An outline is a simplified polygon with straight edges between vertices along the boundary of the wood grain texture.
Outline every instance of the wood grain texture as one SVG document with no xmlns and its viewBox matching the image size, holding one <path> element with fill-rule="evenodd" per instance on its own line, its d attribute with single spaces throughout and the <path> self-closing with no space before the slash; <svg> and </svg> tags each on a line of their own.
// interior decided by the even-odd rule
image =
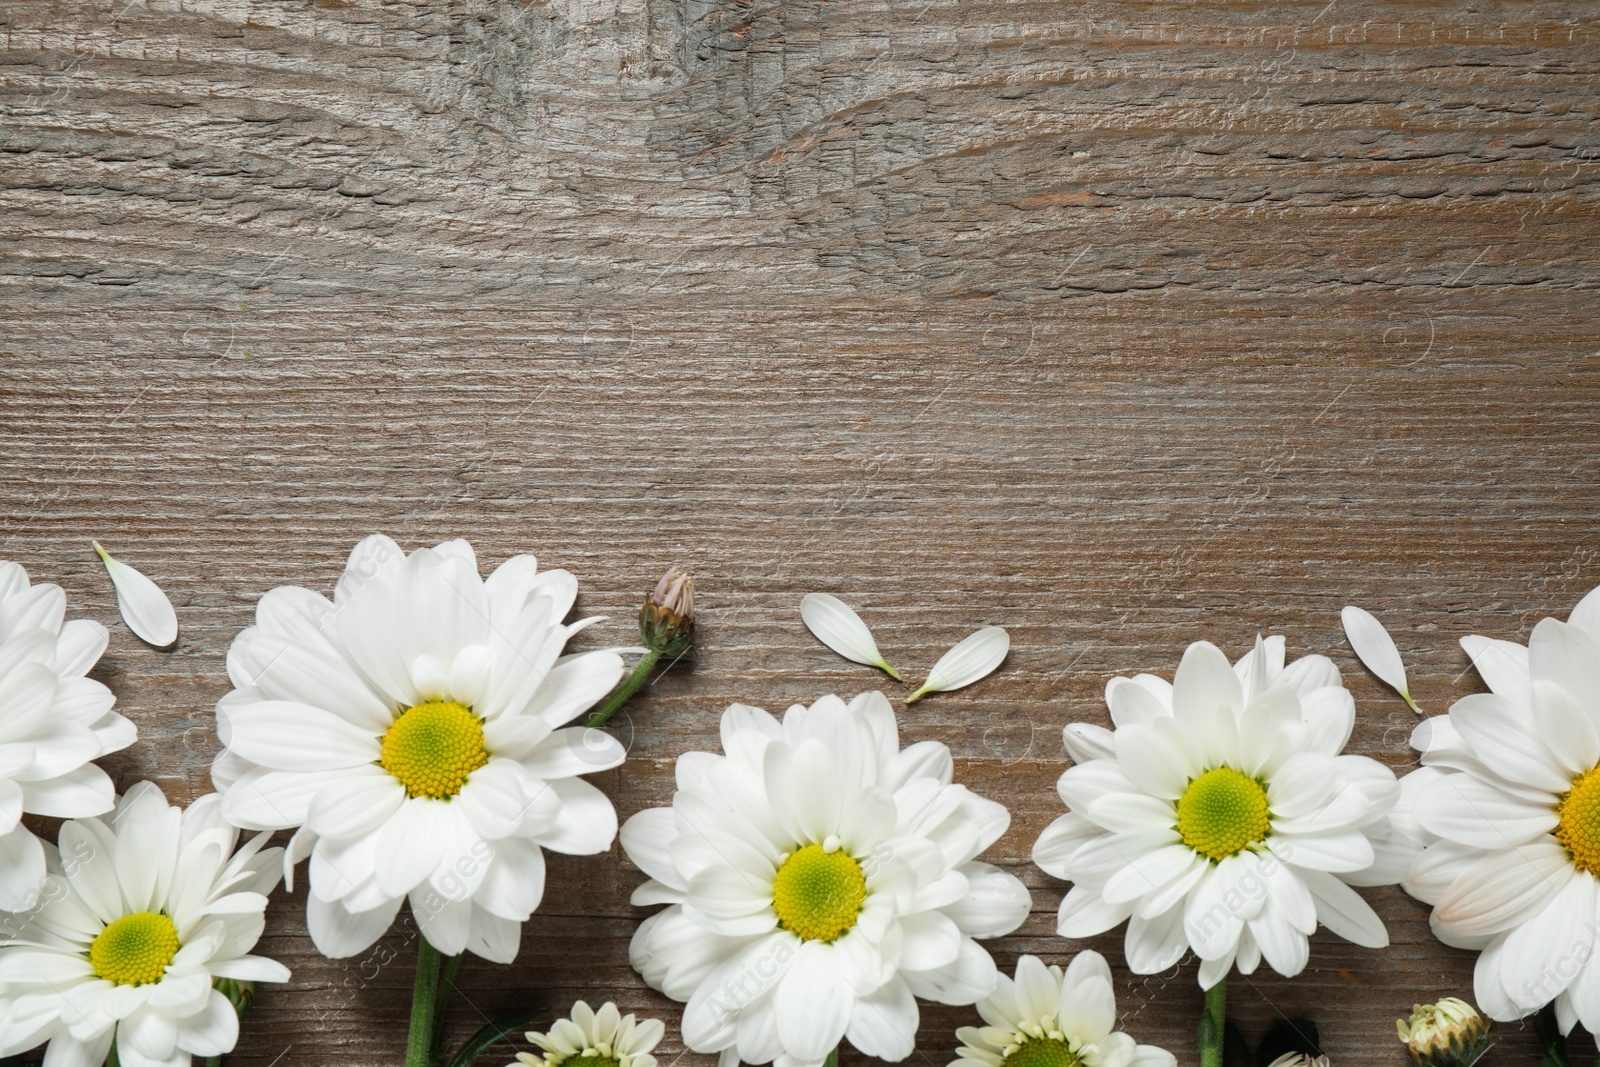
<svg viewBox="0 0 1600 1067">
<path fill-rule="evenodd" d="M 774 708 L 883 681 L 821 649 L 799 624 L 799 596 L 828 589 L 860 606 L 890 657 L 913 673 L 980 624 L 1008 626 L 1015 651 L 994 679 L 904 711 L 903 738 L 949 743 L 962 781 L 1012 807 L 1013 828 L 991 853 L 1032 888 L 1035 913 L 995 956 L 1072 951 L 1052 930 L 1063 887 L 1027 862 L 1032 839 L 1056 813 L 1063 723 L 1104 720 L 1103 685 L 1114 673 L 1172 670 L 1188 641 L 1208 636 L 1237 656 L 1260 631 L 1335 656 L 1359 702 L 1354 749 L 1406 769 L 1411 713 L 1350 658 L 1337 608 L 1358 601 L 1390 621 L 1429 712 L 1476 688 L 1459 635 L 1521 636 L 1600 581 L 1595 287 L 1600 284 L 1600 15 L 1590 3 L 1239 3 L 1220 11 L 1182 2 L 548 0 L 532 3 L 14 1 L 0 4 L 0 554 L 67 588 L 73 611 L 111 626 L 112 648 L 97 671 L 141 729 L 142 743 L 106 762 L 121 784 L 152 777 L 175 799 L 205 792 L 226 648 L 266 589 L 289 582 L 329 590 L 356 539 L 383 530 L 410 547 L 461 534 L 490 562 L 523 550 L 580 575 L 580 609 L 620 620 L 584 641 L 626 641 L 639 597 L 668 562 L 687 561 L 699 577 L 700 649 L 632 704 L 617 725 L 631 760 L 598 780 L 624 815 L 666 801 L 677 754 L 714 745 L 719 710 L 736 699 Z M 1235 980 L 1231 1013 L 1254 1035 L 1279 1015 L 1315 1014 L 1338 1067 L 1401 1064 L 1391 1022 L 1417 1000 L 1470 992 L 1471 957 L 1433 941 L 1422 906 L 1393 889 L 1370 891 L 1394 942 L 1379 954 L 1318 934 L 1305 975 Z M 468 964 L 456 1029 L 512 1006 L 606 999 L 668 1020 L 664 1065 L 679 1062 L 678 1008 L 642 987 L 626 961 L 638 872 L 618 853 L 551 862 L 551 887 L 514 966 Z M 274 901 L 263 949 L 295 970 L 248 1015 L 235 1067 L 395 1064 L 403 1044 L 413 946 L 400 930 L 358 961 L 326 962 L 309 949 L 299 895 Z M 1124 1028 L 1193 1062 L 1194 965 L 1148 979 L 1126 974 L 1119 933 L 1093 940 L 1117 970 Z M 91 536 L 159 579 L 178 604 L 184 635 L 172 653 L 149 651 L 121 627 Z M 913 1063 L 943 1067 L 970 1009 L 927 1008 Z M 1517 1063 L 1534 1043 L 1513 1024 L 1493 1057 Z"/>
</svg>

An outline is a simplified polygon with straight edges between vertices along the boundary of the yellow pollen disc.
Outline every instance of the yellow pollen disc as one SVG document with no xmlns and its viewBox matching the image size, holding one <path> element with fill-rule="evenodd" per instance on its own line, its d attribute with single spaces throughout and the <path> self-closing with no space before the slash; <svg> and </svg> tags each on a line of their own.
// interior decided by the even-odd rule
<svg viewBox="0 0 1600 1067">
<path fill-rule="evenodd" d="M 1555 808 L 1559 824 L 1553 834 L 1557 840 L 1567 851 L 1578 869 L 1600 876 L 1600 772 L 1600 767 L 1582 773 L 1574 780 L 1570 789 L 1560 797 Z"/>
<path fill-rule="evenodd" d="M 402 783 L 411 797 L 451 798 L 459 793 L 469 775 L 487 763 L 482 721 L 465 705 L 449 701 L 430 701 L 405 709 L 382 738 L 380 765 Z"/>
<path fill-rule="evenodd" d="M 811 844 L 792 853 L 778 869 L 773 882 L 773 901 L 780 925 L 805 940 L 835 941 L 854 925 L 866 896 L 866 880 L 857 861 L 842 850 L 825 851 L 821 845 Z"/>
<path fill-rule="evenodd" d="M 1035 1038 L 1029 1037 L 1003 1058 L 1004 1067 L 1076 1067 L 1080 1058 L 1072 1052 L 1065 1041 L 1047 1037 Z"/>
<path fill-rule="evenodd" d="M 138 986 L 159 982 L 180 947 L 177 931 L 171 919 L 161 913 L 141 912 L 124 916 L 107 925 L 96 937 L 89 947 L 89 959 L 96 975 L 114 984 Z"/>
<path fill-rule="evenodd" d="M 1192 780 L 1177 803 L 1177 830 L 1186 846 L 1215 862 L 1236 854 L 1249 846 L 1265 839 L 1270 829 L 1266 790 L 1257 780 L 1229 767 L 1220 767 L 1207 772 Z"/>
</svg>

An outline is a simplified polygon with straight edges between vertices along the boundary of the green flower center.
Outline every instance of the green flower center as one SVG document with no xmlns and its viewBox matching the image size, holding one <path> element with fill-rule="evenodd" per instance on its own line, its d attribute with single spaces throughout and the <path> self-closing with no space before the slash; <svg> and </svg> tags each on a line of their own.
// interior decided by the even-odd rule
<svg viewBox="0 0 1600 1067">
<path fill-rule="evenodd" d="M 89 959 L 97 976 L 116 985 L 138 986 L 159 982 L 181 946 L 175 925 L 167 915 L 149 912 L 141 912 L 125 916 L 109 924 L 96 936 L 89 949 Z"/>
<path fill-rule="evenodd" d="M 408 708 L 397 718 L 382 738 L 380 765 L 402 783 L 410 797 L 451 798 L 459 792 L 472 772 L 486 765 L 489 757 L 484 744 L 483 723 L 467 706 L 451 701 L 429 701 Z"/>
<path fill-rule="evenodd" d="M 1028 1037 L 1003 1058 L 1004 1067 L 1077 1067 L 1080 1059 L 1063 1040 L 1047 1037 Z"/>
<path fill-rule="evenodd" d="M 822 845 L 811 844 L 791 854 L 778 869 L 773 882 L 773 901 L 780 925 L 805 940 L 835 941 L 854 925 L 866 896 L 866 880 L 858 862 L 842 850 L 825 851 Z"/>
<path fill-rule="evenodd" d="M 1558 825 L 1554 832 L 1556 839 L 1567 851 L 1578 869 L 1600 876 L 1600 772 L 1600 767 L 1582 773 L 1574 780 L 1570 789 L 1559 798 L 1555 809 L 1558 819 Z"/>
<path fill-rule="evenodd" d="M 1221 767 L 1207 772 L 1192 780 L 1177 803 L 1177 829 L 1185 845 L 1215 862 L 1236 854 L 1266 838 L 1271 827 L 1266 791 L 1259 781 L 1229 767 Z"/>
</svg>

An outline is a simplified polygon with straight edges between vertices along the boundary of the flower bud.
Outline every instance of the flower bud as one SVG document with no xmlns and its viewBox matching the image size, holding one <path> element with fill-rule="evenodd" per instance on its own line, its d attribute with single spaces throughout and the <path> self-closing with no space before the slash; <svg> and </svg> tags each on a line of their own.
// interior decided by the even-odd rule
<svg viewBox="0 0 1600 1067">
<path fill-rule="evenodd" d="M 666 572 L 641 609 L 640 616 L 640 628 L 644 643 L 649 649 L 661 655 L 676 656 L 688 650 L 693 642 L 694 619 L 693 610 L 693 578 L 675 566 Z"/>
<path fill-rule="evenodd" d="M 1445 998 L 1435 1004 L 1415 1005 L 1410 1020 L 1396 1020 L 1399 1039 L 1407 1048 L 1414 1062 L 1421 1067 L 1470 1067 L 1489 1047 L 1490 1023 L 1469 1004 L 1457 998 Z"/>
<path fill-rule="evenodd" d="M 217 978 L 214 982 L 215 989 L 224 995 L 233 1005 L 237 1013 L 242 1016 L 251 1005 L 255 997 L 256 990 L 254 981 Z"/>
</svg>

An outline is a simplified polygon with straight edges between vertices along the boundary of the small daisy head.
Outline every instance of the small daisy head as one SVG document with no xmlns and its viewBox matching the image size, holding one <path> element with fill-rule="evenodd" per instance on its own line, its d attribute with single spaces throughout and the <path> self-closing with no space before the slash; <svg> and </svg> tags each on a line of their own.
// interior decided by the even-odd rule
<svg viewBox="0 0 1600 1067">
<path fill-rule="evenodd" d="M 1329 1067 L 1330 1061 L 1326 1055 L 1314 1056 L 1307 1053 L 1298 1051 L 1290 1051 L 1276 1058 L 1270 1063 L 1268 1067 Z"/>
<path fill-rule="evenodd" d="M 1415 1063 L 1422 1067 L 1470 1067 L 1489 1047 L 1490 1022 L 1478 1013 L 1471 1004 L 1456 998 L 1445 998 L 1433 1004 L 1416 1005 L 1409 1019 L 1396 1020 L 1399 1039 L 1406 1047 Z"/>
<path fill-rule="evenodd" d="M 280 963 L 249 954 L 262 931 L 267 895 L 278 883 L 282 850 L 263 848 L 265 833 L 236 849 L 238 832 L 223 822 L 217 796 L 202 797 L 184 810 L 170 805 L 152 783 L 139 783 L 120 800 L 112 816 L 67 821 L 61 828 L 41 903 L 26 913 L 0 918 L 0 1059 L 48 1043 L 47 1063 L 101 1063 L 115 1046 L 119 1061 L 129 1067 L 157 1067 L 230 1052 L 238 1037 L 238 1016 L 258 981 L 282 982 L 290 975 Z"/>
<path fill-rule="evenodd" d="M 639 1022 L 633 1014 L 622 1016 L 614 1003 L 607 1001 L 597 1012 L 582 1000 L 574 1004 L 570 1018 L 558 1019 L 547 1033 L 528 1032 L 525 1039 L 544 1051 L 542 1055 L 527 1052 L 517 1053 L 517 1061 L 527 1067 L 556 1067 L 570 1060 L 576 1061 L 571 1067 L 656 1067 L 656 1058 L 650 1054 L 664 1035 L 664 1026 L 659 1020 L 649 1019 Z"/>
<path fill-rule="evenodd" d="M 54 584 L 31 583 L 24 567 L 0 560 L 0 911 L 23 912 L 36 906 L 47 875 L 47 848 L 23 820 L 24 815 L 69 818 L 101 815 L 111 810 L 116 797 L 110 778 L 90 761 L 130 745 L 137 735 L 133 723 L 113 711 L 114 695 L 103 684 L 85 676 L 106 648 L 108 631 L 96 621 L 65 619 L 67 604 L 63 590 Z"/>
<path fill-rule="evenodd" d="M 1534 627 L 1526 646 L 1475 635 L 1460 641 L 1490 691 L 1461 697 L 1447 713 L 1422 720 L 1411 736 L 1424 764 L 1406 777 L 1396 820 L 1425 847 L 1407 873 L 1405 889 L 1434 907 L 1430 926 L 1447 945 L 1479 951 L 1472 988 L 1478 1011 L 1495 1021 L 1513 1021 L 1552 1006 L 1562 1034 L 1579 1025 L 1600 1034 L 1600 955 L 1593 951 L 1596 915 L 1600 915 L 1600 592 L 1598 588 L 1582 600 L 1565 622 L 1545 618 Z M 1574 961 L 1553 968 L 1551 960 Z"/>
<path fill-rule="evenodd" d="M 1014 979 L 1001 974 L 995 991 L 976 1005 L 986 1026 L 958 1028 L 957 1037 L 962 1043 L 954 1067 L 1173 1067 L 1175 1057 L 1160 1048 L 1136 1044 L 1129 1035 L 1115 1031 L 1116 1009 L 1109 968 L 1102 956 L 1090 950 L 1078 954 L 1064 971 L 1030 955 L 1019 959 Z"/>
<path fill-rule="evenodd" d="M 288 867 L 311 857 L 308 930 L 319 951 L 338 959 L 362 952 L 381 936 L 408 897 L 423 936 L 444 954 L 472 953 L 503 963 L 516 957 L 522 924 L 541 901 L 545 883 L 544 850 L 593 855 L 610 847 L 617 823 L 609 798 L 581 777 L 621 764 L 626 752 L 614 736 L 569 724 L 616 685 L 624 665 L 615 649 L 566 654 L 566 641 L 594 619 L 565 623 L 577 592 L 577 580 L 564 570 L 541 570 L 532 556 L 514 556 L 483 577 L 473 548 L 460 539 L 407 553 L 387 537 L 374 536 L 356 546 L 331 600 L 310 590 L 284 586 L 267 593 L 257 606 L 256 624 L 237 635 L 227 658 L 234 689 L 217 704 L 218 730 L 226 746 L 211 770 L 228 820 L 248 830 L 295 829 L 287 850 Z"/>
<path fill-rule="evenodd" d="M 675 566 L 668 570 L 646 601 L 640 612 L 640 628 L 645 645 L 657 654 L 675 656 L 687 651 L 693 642 L 694 626 L 693 577 Z"/>
<path fill-rule="evenodd" d="M 673 806 L 638 812 L 622 829 L 621 842 L 630 859 L 651 878 L 634 893 L 633 903 L 668 905 L 641 925 L 632 942 L 630 959 L 649 985 L 686 1004 L 681 1032 L 689 1048 L 752 1064 L 819 1067 L 843 1040 L 870 1056 L 896 1063 L 912 1053 L 919 1024 L 918 996 L 949 1004 L 973 1004 L 992 991 L 999 975 L 978 941 L 1014 930 L 1028 914 L 1028 891 L 1014 876 L 976 859 L 1009 825 L 1005 808 L 954 783 L 950 751 L 935 741 L 900 749 L 893 710 L 882 693 L 867 693 L 847 703 L 832 695 L 788 709 L 781 721 L 757 708 L 734 704 L 722 718 L 722 754 L 691 752 L 679 757 Z"/>
<path fill-rule="evenodd" d="M 1395 829 L 1389 816 L 1401 792 L 1390 770 L 1369 758 L 1342 754 L 1354 724 L 1354 704 L 1331 660 L 1314 655 L 1286 664 L 1284 639 L 1270 636 L 1232 665 L 1218 647 L 1202 641 L 1189 646 L 1171 683 L 1150 675 L 1113 679 L 1106 692 L 1114 730 L 1082 722 L 1067 726 L 1063 740 L 1075 764 L 1062 775 L 1057 790 L 1071 811 L 1049 827 L 1034 846 L 1034 859 L 1044 870 L 1075 883 L 1061 906 L 1058 930 L 1065 937 L 1088 937 L 1127 921 L 1126 952 L 1131 969 L 1143 975 L 1167 970 L 1192 950 L 1200 957 L 1198 984 L 1210 989 L 1234 967 L 1251 974 L 1263 960 L 1286 977 L 1300 973 L 1308 959 L 1309 937 L 1320 923 L 1359 945 L 1382 948 L 1388 937 L 1378 917 L 1349 886 L 1391 884 L 1402 877 L 1416 848 Z"/>
</svg>

